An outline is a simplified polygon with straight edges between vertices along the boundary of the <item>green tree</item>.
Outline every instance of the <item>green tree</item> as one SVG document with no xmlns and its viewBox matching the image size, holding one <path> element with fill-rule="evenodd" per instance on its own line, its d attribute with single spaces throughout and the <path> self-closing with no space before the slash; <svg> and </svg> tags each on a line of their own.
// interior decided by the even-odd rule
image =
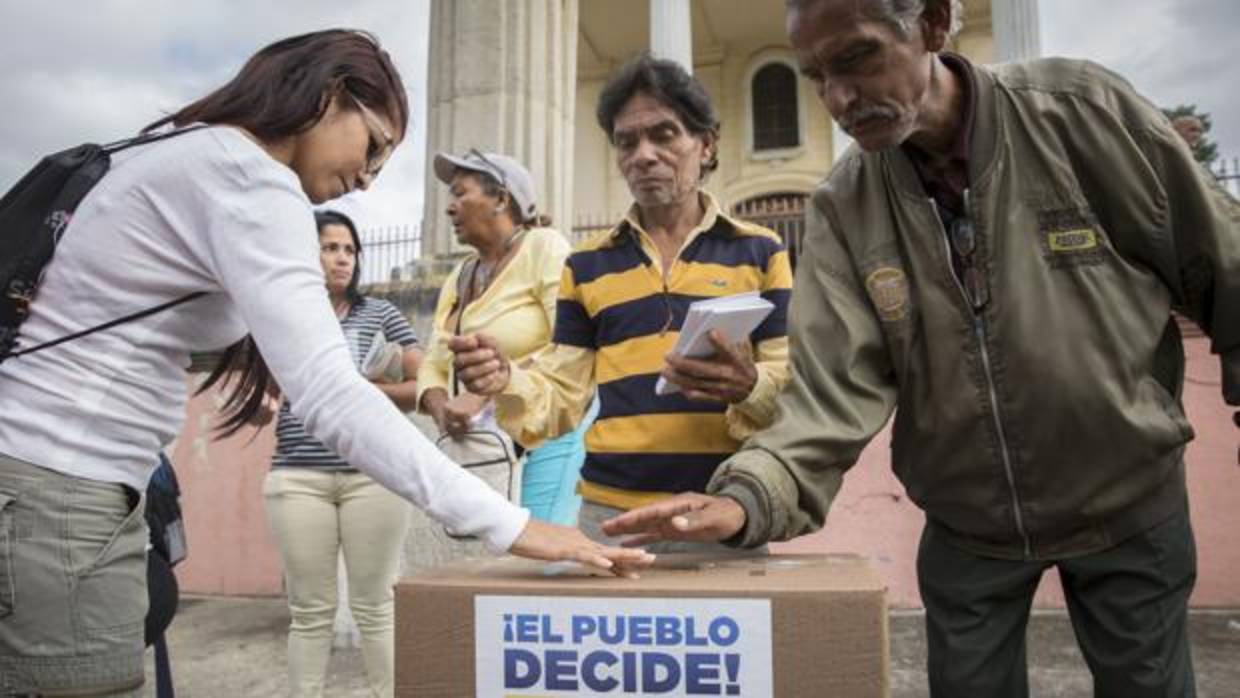
<svg viewBox="0 0 1240 698">
<path fill-rule="evenodd" d="M 1182 116 L 1191 116 L 1197 118 L 1202 123 L 1202 135 L 1193 149 L 1195 159 L 1208 167 L 1212 165 L 1218 156 L 1216 143 L 1209 139 L 1208 135 L 1212 127 L 1212 122 L 1209 112 L 1199 112 L 1195 104 L 1182 105 L 1169 109 L 1163 109 L 1164 114 L 1172 121 Z"/>
</svg>

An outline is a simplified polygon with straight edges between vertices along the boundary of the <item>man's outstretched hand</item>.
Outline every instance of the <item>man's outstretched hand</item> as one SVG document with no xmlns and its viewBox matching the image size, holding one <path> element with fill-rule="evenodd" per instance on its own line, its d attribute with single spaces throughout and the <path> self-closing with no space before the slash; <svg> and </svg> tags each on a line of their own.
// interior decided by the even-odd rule
<svg viewBox="0 0 1240 698">
<path fill-rule="evenodd" d="M 604 533 L 611 536 L 631 536 L 624 541 L 624 546 L 638 546 L 660 541 L 691 541 L 710 542 L 726 540 L 740 532 L 746 522 L 746 513 L 737 501 L 728 497 L 716 497 L 698 493 L 683 493 L 650 505 L 634 509 L 606 521 L 602 526 Z"/>
</svg>

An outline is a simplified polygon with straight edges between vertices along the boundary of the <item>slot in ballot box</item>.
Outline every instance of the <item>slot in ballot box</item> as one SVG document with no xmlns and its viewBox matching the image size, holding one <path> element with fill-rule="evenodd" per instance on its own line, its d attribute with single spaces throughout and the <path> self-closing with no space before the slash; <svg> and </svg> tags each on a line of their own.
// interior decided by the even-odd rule
<svg viewBox="0 0 1240 698">
<path fill-rule="evenodd" d="M 396 587 L 396 696 L 423 698 L 548 698 L 572 696 L 741 696 L 745 698 L 876 698 L 888 696 L 888 634 L 885 584 L 862 557 L 849 555 L 791 555 L 747 556 L 664 555 L 637 580 L 594 575 L 575 565 L 500 558 L 453 563 L 400 581 Z"/>
</svg>

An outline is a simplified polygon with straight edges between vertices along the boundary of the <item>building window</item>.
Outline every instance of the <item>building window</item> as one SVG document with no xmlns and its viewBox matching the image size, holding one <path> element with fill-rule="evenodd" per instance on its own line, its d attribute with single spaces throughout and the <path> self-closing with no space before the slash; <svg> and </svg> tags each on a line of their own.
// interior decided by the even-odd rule
<svg viewBox="0 0 1240 698">
<path fill-rule="evenodd" d="M 797 147 L 800 143 L 796 75 L 790 67 L 783 63 L 775 62 L 763 67 L 755 73 L 752 83 L 753 148 L 757 151 Z"/>
</svg>

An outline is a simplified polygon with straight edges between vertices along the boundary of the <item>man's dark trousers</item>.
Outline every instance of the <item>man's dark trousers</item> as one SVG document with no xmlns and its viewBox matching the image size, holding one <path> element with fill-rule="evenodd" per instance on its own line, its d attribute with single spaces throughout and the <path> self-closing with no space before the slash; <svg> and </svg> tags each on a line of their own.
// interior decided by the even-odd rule
<svg viewBox="0 0 1240 698">
<path fill-rule="evenodd" d="M 1187 626 L 1187 604 L 1196 579 L 1196 554 L 1187 505 L 1177 515 L 1106 550 L 1074 558 L 1051 561 L 1011 561 L 978 556 L 947 543 L 939 525 L 929 520 L 923 530 L 918 557 L 919 586 L 926 611 L 929 684 L 933 698 L 1026 698 L 1029 694 L 1026 661 L 1026 629 L 1034 593 L 1046 568 L 1058 567 L 1073 628 L 1093 676 L 1096 698 L 1193 698 L 1195 689 Z"/>
</svg>

